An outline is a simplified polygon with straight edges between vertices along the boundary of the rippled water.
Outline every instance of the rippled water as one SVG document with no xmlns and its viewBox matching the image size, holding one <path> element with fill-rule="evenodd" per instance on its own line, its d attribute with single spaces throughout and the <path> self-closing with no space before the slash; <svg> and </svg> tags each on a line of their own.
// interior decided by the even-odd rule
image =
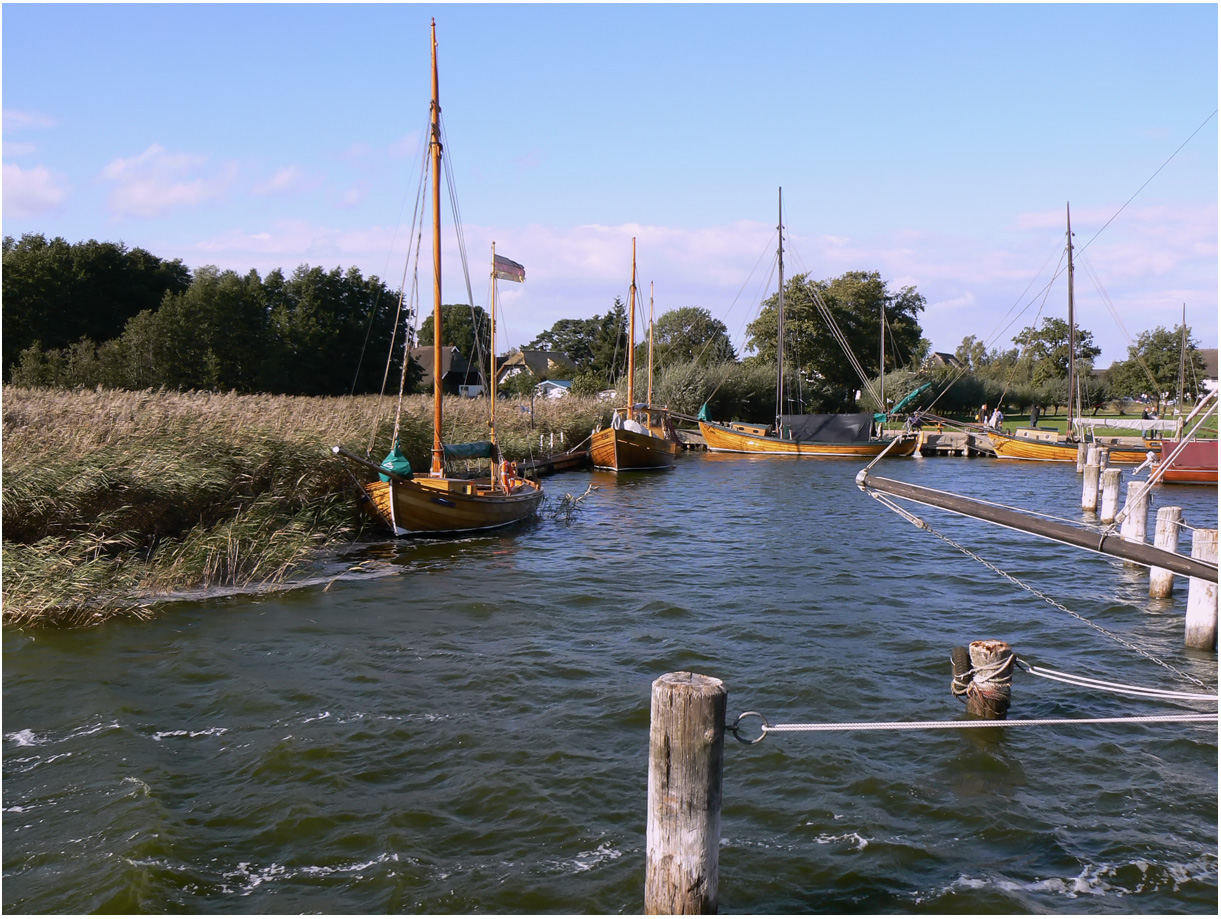
<svg viewBox="0 0 1221 919">
<path fill-rule="evenodd" d="M 546 480 L 551 495 L 597 487 L 570 522 L 546 518 L 513 534 L 449 542 L 362 545 L 343 560 L 366 573 L 272 597 L 174 604 L 152 623 L 118 622 L 88 631 L 4 635 L 4 910 L 11 912 L 638 912 L 642 909 L 650 682 L 666 671 L 692 669 L 726 681 L 730 714 L 757 709 L 774 722 L 956 719 L 963 709 L 949 692 L 951 646 L 1002 637 L 1030 662 L 1128 683 L 1217 692 L 1217 656 L 1183 650 L 1184 581 L 1170 601 L 1149 601 L 1144 573 L 1123 564 L 929 509 L 917 511 L 938 530 L 1181 672 L 1173 672 L 1026 592 L 856 490 L 856 463 L 690 455 L 668 474 L 569 474 Z M 954 732 L 783 734 L 749 747 L 727 740 L 720 868 L 721 912 L 1089 912 L 1214 914 L 1217 906 L 1217 727 L 1171 724 Z M 877 473 L 1079 519 L 1080 483 L 1073 470 L 951 458 L 883 462 Z M 1088 693 L 1018 674 L 1010 718 L 1089 717 L 1166 712 L 1168 704 Z M 1190 524 L 1216 526 L 1215 490 L 1160 488 L 1154 504 L 1180 503 Z"/>
</svg>

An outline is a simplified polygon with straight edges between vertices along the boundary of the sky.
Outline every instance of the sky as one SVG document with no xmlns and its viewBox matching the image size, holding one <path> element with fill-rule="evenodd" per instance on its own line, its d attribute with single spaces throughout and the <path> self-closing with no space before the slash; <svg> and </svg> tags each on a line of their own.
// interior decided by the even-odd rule
<svg viewBox="0 0 1221 919">
<path fill-rule="evenodd" d="M 5 4 L 2 9 L 3 234 L 117 241 L 187 265 L 266 273 L 305 264 L 375 274 L 397 289 L 411 266 L 407 242 L 421 173 L 430 97 L 429 18 L 437 22 L 442 119 L 474 301 L 487 306 L 490 248 L 525 265 L 526 283 L 498 285 L 504 313 L 498 349 L 525 344 L 559 320 L 603 314 L 628 293 L 634 237 L 642 302 L 653 284 L 656 313 L 697 305 L 725 324 L 738 349 L 762 299 L 771 294 L 779 191 L 783 189 L 786 277 L 802 270 L 824 280 L 855 270 L 878 271 L 892 291 L 912 285 L 927 301 L 919 320 L 934 350 L 952 352 L 968 334 L 1004 350 L 1022 328 L 1068 314 L 1063 258 L 1068 207 L 1074 234 L 1076 319 L 1102 349 L 1097 366 L 1124 359 L 1138 333 L 1186 320 L 1201 347 L 1218 346 L 1218 11 L 1213 3 L 1165 4 L 241 4 Z M 466 289 L 449 203 L 444 210 L 444 302 L 465 302 Z M 418 270 L 426 309 L 432 301 L 428 237 Z"/>
</svg>

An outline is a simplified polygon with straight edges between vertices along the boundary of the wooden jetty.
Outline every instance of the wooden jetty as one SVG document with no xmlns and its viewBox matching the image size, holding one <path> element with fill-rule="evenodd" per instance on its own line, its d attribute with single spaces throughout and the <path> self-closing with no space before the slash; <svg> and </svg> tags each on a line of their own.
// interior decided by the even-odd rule
<svg viewBox="0 0 1221 919">
<path fill-rule="evenodd" d="M 516 466 L 522 475 L 539 476 L 544 476 L 566 471 L 589 468 L 591 464 L 591 454 L 589 449 L 574 448 L 564 452 L 536 458 L 519 461 Z"/>
</svg>

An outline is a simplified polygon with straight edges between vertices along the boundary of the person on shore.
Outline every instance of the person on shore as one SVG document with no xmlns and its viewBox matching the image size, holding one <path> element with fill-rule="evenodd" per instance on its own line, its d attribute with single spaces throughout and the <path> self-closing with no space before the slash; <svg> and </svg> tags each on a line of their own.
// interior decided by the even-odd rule
<svg viewBox="0 0 1221 919">
<path fill-rule="evenodd" d="M 993 412 L 988 421 L 988 426 L 999 431 L 1004 418 L 1003 414 L 998 406 Z"/>
<path fill-rule="evenodd" d="M 986 425 L 989 419 L 988 406 L 987 404 L 983 404 L 977 413 L 976 418 L 976 422 L 981 425 Z"/>
<path fill-rule="evenodd" d="M 1040 407 L 1036 404 L 1031 408 L 1030 421 L 1030 425 L 1032 428 L 1036 428 L 1040 417 Z"/>
</svg>

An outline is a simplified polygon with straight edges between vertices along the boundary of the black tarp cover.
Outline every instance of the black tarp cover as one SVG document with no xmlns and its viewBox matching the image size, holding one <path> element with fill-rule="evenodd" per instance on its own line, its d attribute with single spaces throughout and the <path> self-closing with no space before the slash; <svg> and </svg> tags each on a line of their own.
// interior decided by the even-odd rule
<svg viewBox="0 0 1221 919">
<path fill-rule="evenodd" d="M 863 443 L 870 439 L 873 420 L 873 413 L 854 413 L 850 414 L 816 414 L 782 415 L 783 439 L 801 443 Z"/>
</svg>

